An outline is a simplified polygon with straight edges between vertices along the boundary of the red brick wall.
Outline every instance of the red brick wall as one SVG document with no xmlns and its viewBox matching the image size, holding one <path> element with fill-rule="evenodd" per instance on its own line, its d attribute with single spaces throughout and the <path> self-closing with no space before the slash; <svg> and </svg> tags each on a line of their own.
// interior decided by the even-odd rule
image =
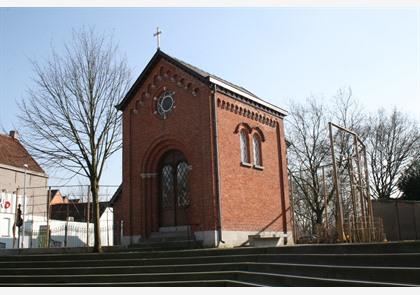
<svg viewBox="0 0 420 295">
<path fill-rule="evenodd" d="M 160 60 L 154 68 L 143 85 L 125 108 L 123 114 L 123 191 L 122 196 L 118 202 L 125 205 L 118 205 L 117 219 L 124 215 L 124 235 L 144 235 L 158 229 L 157 193 L 151 198 L 141 192 L 158 186 L 156 178 L 141 178 L 140 173 L 153 173 L 157 172 L 155 168 L 159 158 L 165 150 L 176 148 L 183 152 L 192 168 L 189 175 L 191 204 L 188 210 L 188 214 L 191 224 L 201 226 L 196 226 L 195 230 L 207 230 L 215 228 L 214 212 L 215 208 L 213 171 L 210 102 L 210 89 L 199 81 L 164 60 Z M 164 87 L 175 92 L 176 107 L 165 120 L 154 114 L 155 108 L 154 96 L 159 96 Z M 144 202 L 145 196 L 149 198 Z"/>
<path fill-rule="evenodd" d="M 115 221 L 118 234 L 120 221 L 124 220 L 124 236 L 146 236 L 159 228 L 158 197 L 158 177 L 142 178 L 141 173 L 156 173 L 158 163 L 164 152 L 173 149 L 178 149 L 184 154 L 192 168 L 189 175 L 189 194 L 192 202 L 187 212 L 189 223 L 193 225 L 193 231 L 202 231 L 215 230 L 217 225 L 216 180 L 215 182 L 212 103 L 213 95 L 208 86 L 166 61 L 161 59 L 148 74 L 147 78 L 123 111 L 123 186 L 122 195 L 114 205 Z M 220 181 L 222 204 L 222 229 L 236 231 L 283 231 L 287 222 L 290 231 L 290 217 L 283 120 L 240 102 L 221 93 L 217 93 L 218 108 L 217 106 L 219 145 Z M 246 123 L 252 128 L 258 127 L 263 134 L 265 141 L 261 144 L 264 170 L 241 166 L 239 135 L 235 130 L 239 123 Z M 155 98 L 162 93 L 164 87 L 175 92 L 176 107 L 164 121 L 155 113 Z M 252 134 L 249 138 L 250 158 L 253 162 L 252 143 Z M 287 217 L 282 213 L 287 210 Z"/>
<path fill-rule="evenodd" d="M 218 123 L 222 208 L 222 224 L 223 230 L 248 231 L 262 230 L 273 231 L 282 231 L 284 222 L 281 203 L 282 193 L 287 192 L 287 187 L 281 187 L 282 171 L 286 173 L 283 180 L 287 180 L 287 170 L 286 170 L 284 133 L 282 120 L 218 92 Z M 259 170 L 252 167 L 245 167 L 241 165 L 241 158 L 239 134 L 234 131 L 240 123 L 244 123 L 253 128 L 258 127 L 263 133 L 265 141 L 261 143 L 263 170 Z M 251 163 L 253 163 L 253 157 L 252 132 L 249 136 L 249 154 Z M 280 141 L 277 135 L 277 121 L 280 125 Z M 288 194 L 285 198 L 285 209 L 289 208 Z M 279 161 L 279 154 L 282 161 Z M 279 167 L 283 162 L 283 167 Z M 283 184 L 287 186 L 287 181 Z"/>
</svg>

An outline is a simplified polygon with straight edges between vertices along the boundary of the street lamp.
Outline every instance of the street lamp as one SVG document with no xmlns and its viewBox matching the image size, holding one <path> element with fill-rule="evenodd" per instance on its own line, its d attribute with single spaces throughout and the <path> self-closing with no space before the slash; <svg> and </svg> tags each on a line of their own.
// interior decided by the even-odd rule
<svg viewBox="0 0 420 295">
<path fill-rule="evenodd" d="M 28 167 L 28 165 L 26 164 L 24 164 L 24 185 L 23 202 L 22 219 L 23 219 L 22 232 L 21 248 L 25 247 L 24 246 L 25 228 L 25 223 L 26 205 L 26 175 Z"/>
</svg>

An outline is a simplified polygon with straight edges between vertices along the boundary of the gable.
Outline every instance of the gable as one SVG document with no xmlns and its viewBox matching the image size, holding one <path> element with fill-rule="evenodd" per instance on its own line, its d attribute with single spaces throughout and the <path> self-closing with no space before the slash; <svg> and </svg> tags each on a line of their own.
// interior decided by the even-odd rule
<svg viewBox="0 0 420 295">
<path fill-rule="evenodd" d="M 171 57 L 159 50 L 158 50 L 146 66 L 143 71 L 134 83 L 123 99 L 116 107 L 119 110 L 124 110 L 124 109 L 135 95 L 140 88 L 144 83 L 148 77 L 150 73 L 159 62 L 161 59 L 165 59 L 168 62 L 174 65 L 182 70 L 186 72 L 195 78 L 207 84 L 208 82 L 204 77 L 193 70 L 180 63 L 175 59 Z"/>
<path fill-rule="evenodd" d="M 149 74 L 160 60 L 163 59 L 177 67 L 212 88 L 215 87 L 217 91 L 221 92 L 245 103 L 281 118 L 287 115 L 287 111 L 284 110 L 263 100 L 248 90 L 209 73 L 185 62 L 170 56 L 158 49 L 143 71 L 120 103 L 115 107 L 119 110 L 124 110 L 124 109 L 135 95 L 137 91 L 143 84 Z"/>
</svg>

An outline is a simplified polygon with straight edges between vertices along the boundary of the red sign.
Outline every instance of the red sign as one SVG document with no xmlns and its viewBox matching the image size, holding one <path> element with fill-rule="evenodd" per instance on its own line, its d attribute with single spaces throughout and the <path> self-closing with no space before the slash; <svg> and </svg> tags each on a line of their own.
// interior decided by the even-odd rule
<svg viewBox="0 0 420 295">
<path fill-rule="evenodd" d="M 0 213 L 13 213 L 14 209 L 12 204 L 15 196 L 11 194 L 7 194 L 1 193 L 0 196 Z"/>
</svg>

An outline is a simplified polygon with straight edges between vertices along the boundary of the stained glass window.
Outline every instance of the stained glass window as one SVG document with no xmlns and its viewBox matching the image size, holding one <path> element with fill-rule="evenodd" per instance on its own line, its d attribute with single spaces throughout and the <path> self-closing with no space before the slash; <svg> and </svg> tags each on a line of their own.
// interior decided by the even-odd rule
<svg viewBox="0 0 420 295">
<path fill-rule="evenodd" d="M 248 142 L 248 135 L 246 131 L 245 130 L 241 130 L 240 133 L 240 144 L 241 156 L 241 160 L 243 163 L 247 163 L 251 162 L 249 161 Z"/>
<path fill-rule="evenodd" d="M 161 203 L 162 208 L 172 208 L 173 206 L 174 184 L 173 174 L 173 170 L 172 166 L 168 165 L 167 165 L 163 167 L 162 171 L 161 186 L 162 191 L 161 198 L 162 196 Z"/>
<path fill-rule="evenodd" d="M 254 165 L 262 167 L 261 147 L 261 142 L 259 136 L 256 134 L 254 134 L 253 137 L 253 151 L 254 161 Z"/>
<path fill-rule="evenodd" d="M 174 96 L 175 92 L 167 91 L 161 95 L 158 101 L 157 106 L 157 111 L 160 115 L 162 118 L 166 119 L 168 114 L 173 110 L 175 103 Z"/>
<path fill-rule="evenodd" d="M 188 194 L 188 164 L 185 162 L 180 162 L 177 167 L 177 206 L 181 208 L 186 207 L 190 204 L 190 200 Z"/>
</svg>

